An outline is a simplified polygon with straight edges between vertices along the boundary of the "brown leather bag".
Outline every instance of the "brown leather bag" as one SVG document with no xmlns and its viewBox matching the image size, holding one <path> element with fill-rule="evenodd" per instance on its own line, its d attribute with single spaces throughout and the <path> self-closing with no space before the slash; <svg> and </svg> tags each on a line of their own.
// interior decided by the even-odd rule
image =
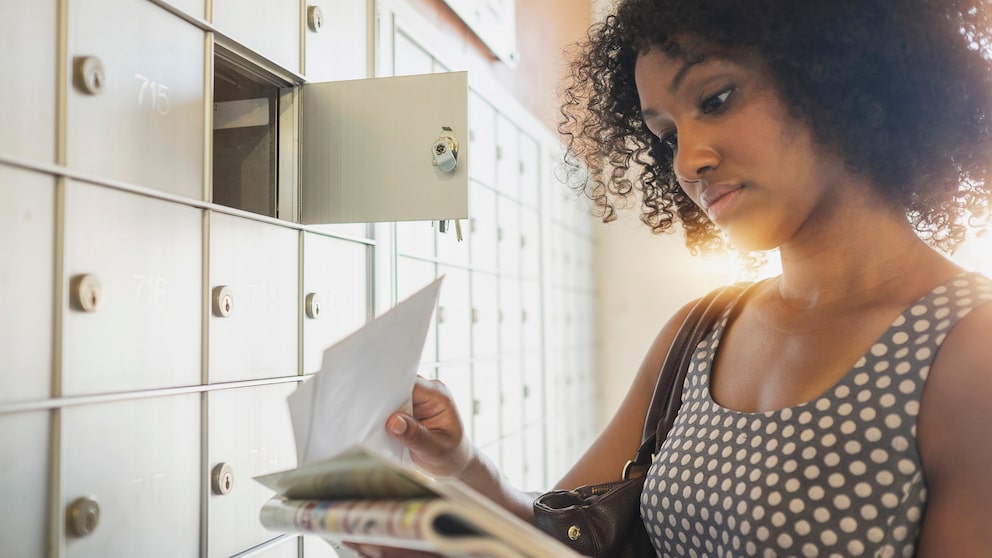
<svg viewBox="0 0 992 558">
<path fill-rule="evenodd" d="M 742 291 L 745 285 L 735 284 L 711 292 L 696 303 L 684 321 L 666 356 L 646 418 L 641 446 L 632 460 L 628 461 L 622 472 L 621 480 L 602 484 L 583 486 L 573 490 L 553 490 L 538 497 L 534 503 L 535 522 L 538 527 L 581 554 L 599 558 L 635 558 L 656 556 L 639 512 L 640 498 L 647 471 L 655 454 L 671 428 L 681 405 L 682 386 L 695 348 L 711 329 L 729 303 Z"/>
</svg>

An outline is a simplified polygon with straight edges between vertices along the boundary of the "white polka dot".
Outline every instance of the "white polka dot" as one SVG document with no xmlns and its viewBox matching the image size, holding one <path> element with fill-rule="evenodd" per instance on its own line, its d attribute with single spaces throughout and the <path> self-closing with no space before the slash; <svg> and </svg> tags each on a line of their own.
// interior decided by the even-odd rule
<svg viewBox="0 0 992 558">
<path fill-rule="evenodd" d="M 823 463 L 828 467 L 835 467 L 839 465 L 841 460 L 840 455 L 835 452 L 830 452 L 824 456 Z"/>
<path fill-rule="evenodd" d="M 909 336 L 906 332 L 898 331 L 892 337 L 892 341 L 896 344 L 901 345 L 907 343 L 909 340 Z"/>
<path fill-rule="evenodd" d="M 925 319 L 921 319 L 916 321 L 913 325 L 913 330 L 917 333 L 921 333 L 930 330 L 930 322 Z"/>
<path fill-rule="evenodd" d="M 887 508 L 894 508 L 898 505 L 899 501 L 896 495 L 892 493 L 884 493 L 880 500 L 883 505 Z"/>
<path fill-rule="evenodd" d="M 898 463 L 898 471 L 904 475 L 909 475 L 914 474 L 917 470 L 917 466 L 913 461 L 906 459 L 900 459 Z"/>
<path fill-rule="evenodd" d="M 839 510 L 846 510 L 850 508 L 851 504 L 851 500 L 847 495 L 839 494 L 834 497 L 833 502 L 834 507 Z"/>
<path fill-rule="evenodd" d="M 878 517 L 878 510 L 874 505 L 868 504 L 861 508 L 861 517 L 870 522 Z"/>
<path fill-rule="evenodd" d="M 879 485 L 884 486 L 889 486 L 893 484 L 894 480 L 894 475 L 890 471 L 886 470 L 881 470 L 876 475 L 876 481 Z"/>
<path fill-rule="evenodd" d="M 828 546 L 832 546 L 836 544 L 838 539 L 836 533 L 831 530 L 825 530 L 820 533 L 820 539 L 824 545 Z"/>
<path fill-rule="evenodd" d="M 932 352 L 929 347 L 925 347 L 918 350 L 915 354 L 915 358 L 919 361 L 927 361 L 931 358 Z"/>
<path fill-rule="evenodd" d="M 793 544 L 793 540 L 791 536 L 786 533 L 782 533 L 777 537 L 777 542 L 780 548 L 786 550 L 790 549 Z"/>
<path fill-rule="evenodd" d="M 875 443 L 882 439 L 882 432 L 879 428 L 871 427 L 866 429 L 864 435 L 865 439 L 870 442 Z M 865 418 L 866 422 L 874 419 L 874 411 L 872 411 L 871 416 Z"/>
<path fill-rule="evenodd" d="M 850 556 L 861 556 L 864 554 L 865 550 L 864 544 L 860 541 L 855 539 L 848 541 L 847 546 L 847 550 Z"/>
<path fill-rule="evenodd" d="M 873 355 L 878 357 L 883 356 L 887 353 L 888 349 L 885 345 L 881 343 L 877 343 L 871 347 L 870 352 Z"/>
<path fill-rule="evenodd" d="M 809 488 L 808 493 L 810 499 L 814 501 L 818 501 L 823 499 L 825 495 L 825 491 L 823 487 L 818 485 L 814 485 Z"/>
</svg>

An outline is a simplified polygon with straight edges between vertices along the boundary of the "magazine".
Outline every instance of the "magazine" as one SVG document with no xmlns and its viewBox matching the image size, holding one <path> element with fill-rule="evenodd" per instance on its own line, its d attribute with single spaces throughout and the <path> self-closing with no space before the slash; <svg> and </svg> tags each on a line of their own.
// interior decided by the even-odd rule
<svg viewBox="0 0 992 558">
<path fill-rule="evenodd" d="M 444 556 L 483 558 L 568 558 L 581 556 L 455 479 L 433 478 L 412 467 L 375 453 L 362 446 L 339 455 L 290 470 L 261 476 L 256 479 L 277 493 L 260 511 L 261 524 L 270 530 L 287 533 L 313 534 L 337 543 L 369 544 L 434 552 Z"/>
</svg>

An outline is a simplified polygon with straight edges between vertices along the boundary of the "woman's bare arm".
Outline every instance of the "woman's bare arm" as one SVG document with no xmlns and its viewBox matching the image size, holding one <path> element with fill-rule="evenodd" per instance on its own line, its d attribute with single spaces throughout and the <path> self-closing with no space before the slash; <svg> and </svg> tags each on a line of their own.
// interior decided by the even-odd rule
<svg viewBox="0 0 992 558">
<path fill-rule="evenodd" d="M 918 442 L 927 483 L 928 499 L 917 554 L 919 558 L 950 556 L 992 556 L 992 432 L 992 337 L 992 304 L 977 309 L 961 320 L 948 336 L 935 359 L 922 399 L 918 425 Z"/>
</svg>

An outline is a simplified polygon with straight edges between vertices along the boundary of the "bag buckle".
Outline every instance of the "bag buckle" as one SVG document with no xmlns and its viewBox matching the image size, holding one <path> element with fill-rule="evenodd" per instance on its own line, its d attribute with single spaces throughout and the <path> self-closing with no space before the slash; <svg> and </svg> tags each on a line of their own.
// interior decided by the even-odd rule
<svg viewBox="0 0 992 558">
<path fill-rule="evenodd" d="M 627 480 L 632 466 L 639 464 L 634 462 L 636 460 L 628 460 L 623 467 L 622 470 L 621 480 Z M 656 455 L 652 452 L 650 462 L 652 463 L 655 461 Z"/>
</svg>

